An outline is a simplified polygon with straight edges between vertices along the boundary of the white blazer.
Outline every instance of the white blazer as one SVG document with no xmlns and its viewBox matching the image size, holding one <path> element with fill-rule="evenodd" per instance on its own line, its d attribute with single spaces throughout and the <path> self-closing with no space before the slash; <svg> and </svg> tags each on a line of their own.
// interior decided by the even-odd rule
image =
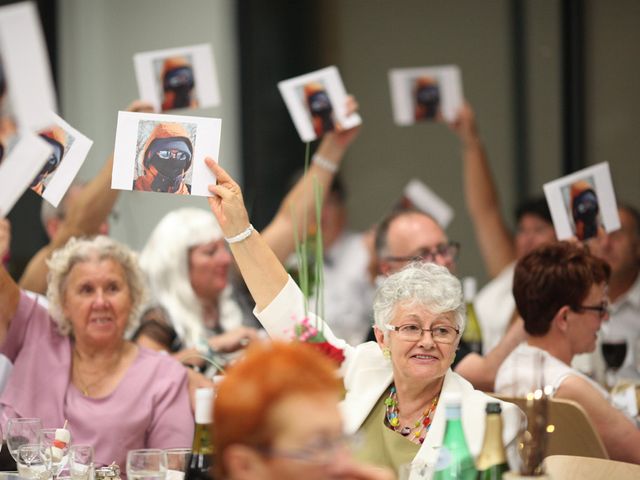
<svg viewBox="0 0 640 480">
<path fill-rule="evenodd" d="M 392 363 L 384 357 L 379 346 L 374 342 L 367 342 L 354 347 L 335 337 L 328 326 L 319 320 L 320 324 L 327 341 L 344 351 L 345 359 L 340 369 L 344 382 L 346 394 L 341 406 L 346 433 L 355 433 L 361 426 L 377 402 L 393 381 Z M 442 392 L 460 392 L 462 399 L 462 422 L 468 445 L 472 454 L 476 457 L 481 449 L 485 428 L 485 406 L 488 401 L 498 400 L 474 389 L 469 382 L 449 369 L 445 376 Z M 294 323 L 304 318 L 303 294 L 290 277 L 288 282 L 271 303 L 262 312 L 255 309 L 254 313 L 273 339 L 291 340 Z M 446 422 L 444 403 L 438 403 L 429 432 L 415 459 L 433 464 L 437 461 L 438 449 L 442 443 Z M 519 430 L 524 424 L 524 416 L 518 406 L 501 401 L 503 420 L 503 438 L 505 445 L 513 445 Z"/>
</svg>

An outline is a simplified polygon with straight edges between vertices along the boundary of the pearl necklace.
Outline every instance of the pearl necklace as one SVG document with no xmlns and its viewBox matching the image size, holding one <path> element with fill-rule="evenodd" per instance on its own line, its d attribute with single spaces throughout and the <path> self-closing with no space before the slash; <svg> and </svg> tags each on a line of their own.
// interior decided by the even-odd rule
<svg viewBox="0 0 640 480">
<path fill-rule="evenodd" d="M 401 427 L 399 420 L 399 413 L 396 387 L 392 385 L 389 396 L 383 401 L 386 406 L 386 419 L 390 428 L 411 440 L 412 442 L 422 444 L 431 425 L 432 420 L 439 398 L 438 394 L 430 404 L 424 411 L 421 417 L 414 423 L 412 427 L 407 426 Z"/>
</svg>

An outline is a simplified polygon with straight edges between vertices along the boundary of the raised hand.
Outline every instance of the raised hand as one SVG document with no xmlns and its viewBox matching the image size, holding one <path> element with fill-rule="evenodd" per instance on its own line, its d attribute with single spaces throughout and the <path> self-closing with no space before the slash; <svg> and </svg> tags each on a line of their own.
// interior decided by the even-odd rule
<svg viewBox="0 0 640 480">
<path fill-rule="evenodd" d="M 235 236 L 247 229 L 249 225 L 249 218 L 245 207 L 241 190 L 237 183 L 230 177 L 228 173 L 211 158 L 207 157 L 204 161 L 208 167 L 217 177 L 217 184 L 213 185 L 209 185 L 209 191 L 215 195 L 208 198 L 209 205 L 213 213 L 216 217 L 224 233 L 227 238 Z"/>
<path fill-rule="evenodd" d="M 462 143 L 467 144 L 474 142 L 478 139 L 478 132 L 474 112 L 470 105 L 466 102 L 465 102 L 459 110 L 456 118 L 453 122 L 449 123 L 449 127 L 459 136 Z"/>
</svg>

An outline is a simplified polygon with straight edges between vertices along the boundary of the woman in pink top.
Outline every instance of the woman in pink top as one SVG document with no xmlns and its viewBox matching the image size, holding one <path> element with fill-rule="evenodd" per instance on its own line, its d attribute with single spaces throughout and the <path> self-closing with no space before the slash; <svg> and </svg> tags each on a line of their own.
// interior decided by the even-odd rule
<svg viewBox="0 0 640 480">
<path fill-rule="evenodd" d="M 22 292 L 4 269 L 0 267 L 0 350 L 14 363 L 14 369 L 0 400 L 2 423 L 12 417 L 41 417 L 44 427 L 60 427 L 68 420 L 73 442 L 91 444 L 95 449 L 96 464 L 108 464 L 114 461 L 124 468 L 127 450 L 148 447 L 165 448 L 190 446 L 193 433 L 193 420 L 188 397 L 186 370 L 174 359 L 139 347 L 124 339 L 125 331 L 132 326 L 145 295 L 144 282 L 134 254 L 124 246 L 106 237 L 100 236 L 90 240 L 70 240 L 65 247 L 55 252 L 49 262 L 50 276 L 47 294 L 50 304 L 49 312 Z"/>
</svg>

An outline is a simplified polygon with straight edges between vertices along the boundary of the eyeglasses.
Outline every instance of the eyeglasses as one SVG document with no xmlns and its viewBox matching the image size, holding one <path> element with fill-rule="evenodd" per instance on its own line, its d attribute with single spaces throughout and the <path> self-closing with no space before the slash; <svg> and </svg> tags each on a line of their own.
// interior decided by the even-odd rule
<svg viewBox="0 0 640 480">
<path fill-rule="evenodd" d="M 414 262 L 431 262 L 435 263 L 438 256 L 439 257 L 448 260 L 455 260 L 460 250 L 460 243 L 453 241 L 446 243 L 441 243 L 433 248 L 422 248 L 417 254 L 409 256 L 390 256 L 384 257 L 384 260 L 391 262 L 401 262 L 405 263 Z"/>
<path fill-rule="evenodd" d="M 186 161 L 190 160 L 191 156 L 188 152 L 177 150 L 160 150 L 155 153 L 160 158 L 164 159 L 168 159 L 173 158 L 179 161 Z"/>
<path fill-rule="evenodd" d="M 336 452 L 341 449 L 352 447 L 358 443 L 360 437 L 357 435 L 342 435 L 332 438 L 320 438 L 299 449 L 293 450 L 284 449 L 266 448 L 260 449 L 264 455 L 280 457 L 306 462 L 318 464 L 328 464 L 334 460 Z"/>
<path fill-rule="evenodd" d="M 594 311 L 598 312 L 599 318 L 602 319 L 606 317 L 609 313 L 609 303 L 606 301 L 602 301 L 599 305 L 589 306 L 585 306 L 581 305 L 574 309 L 576 311 L 582 311 L 586 310 L 589 311 Z"/>
<path fill-rule="evenodd" d="M 406 341 L 417 341 L 421 339 L 424 332 L 430 332 L 434 343 L 450 344 L 454 342 L 460 332 L 459 328 L 447 325 L 438 325 L 431 328 L 422 328 L 418 325 L 414 324 L 405 324 L 400 326 L 388 325 L 384 325 L 387 330 L 397 332 L 399 338 Z"/>
</svg>

